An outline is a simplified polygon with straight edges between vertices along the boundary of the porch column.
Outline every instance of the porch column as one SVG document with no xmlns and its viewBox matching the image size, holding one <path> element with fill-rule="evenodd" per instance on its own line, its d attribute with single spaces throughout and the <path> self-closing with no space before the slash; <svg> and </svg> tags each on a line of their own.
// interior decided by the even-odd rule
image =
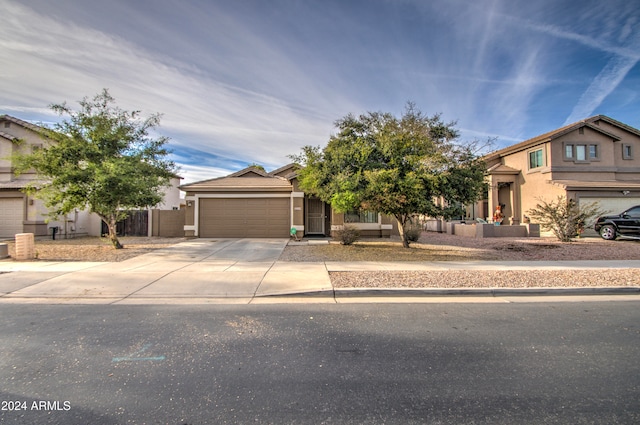
<svg viewBox="0 0 640 425">
<path fill-rule="evenodd" d="M 519 190 L 520 190 L 519 186 L 514 179 L 510 186 L 510 199 L 512 211 L 511 224 L 514 225 L 519 225 L 521 217 L 520 204 L 519 199 L 520 201 Z"/>
<path fill-rule="evenodd" d="M 292 192 L 291 197 L 291 209 L 290 213 L 291 215 L 291 227 L 296 229 L 300 233 L 301 237 L 305 232 L 304 219 L 304 192 Z"/>
<path fill-rule="evenodd" d="M 497 205 L 499 201 L 498 193 L 499 191 L 497 179 L 491 174 L 489 177 L 489 183 L 488 204 L 489 202 L 488 209 L 488 213 L 490 220 L 492 220 L 493 214 Z"/>
</svg>

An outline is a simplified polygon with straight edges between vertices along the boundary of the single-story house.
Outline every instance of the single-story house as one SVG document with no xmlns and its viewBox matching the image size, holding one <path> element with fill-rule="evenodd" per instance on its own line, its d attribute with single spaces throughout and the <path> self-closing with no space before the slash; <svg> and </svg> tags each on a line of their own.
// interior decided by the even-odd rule
<svg viewBox="0 0 640 425">
<path fill-rule="evenodd" d="M 555 201 L 559 195 L 575 200 L 579 204 L 584 203 L 599 202 L 602 210 L 618 213 L 631 206 L 640 205 L 640 130 L 603 115 L 597 115 L 489 154 L 484 157 L 487 167 L 487 178 L 489 187 L 488 202 L 479 203 L 467 209 L 467 218 L 482 218 L 490 220 L 493 209 L 498 205 L 503 205 L 504 224 L 520 224 L 527 221 L 527 211 L 533 208 L 542 200 L 548 202 Z"/>
<path fill-rule="evenodd" d="M 393 229 L 392 219 L 374 212 L 336 213 L 330 206 L 319 199 L 305 193 L 298 187 L 296 164 L 290 164 L 270 172 L 251 166 L 227 176 L 184 185 L 180 187 L 186 194 L 185 236 L 208 238 L 223 237 L 236 238 L 253 237 L 257 238 L 288 237 L 292 228 L 296 229 L 299 236 L 328 236 L 343 227 L 345 221 L 359 228 L 362 236 L 375 237 L 389 237 Z"/>
<path fill-rule="evenodd" d="M 101 219 L 95 214 L 79 210 L 55 221 L 47 221 L 47 210 L 42 201 L 26 195 L 23 191 L 28 185 L 37 179 L 36 174 L 29 172 L 16 176 L 13 171 L 11 156 L 18 151 L 25 152 L 31 152 L 51 142 L 42 136 L 42 128 L 26 121 L 7 115 L 0 115 L 0 238 L 12 238 L 18 233 L 32 233 L 37 236 L 45 236 L 51 234 L 51 228 L 55 226 L 62 238 L 79 235 L 99 236 L 102 232 Z M 175 210 L 180 208 L 180 192 L 178 188 L 181 178 L 177 176 L 171 182 L 171 186 L 166 190 L 164 202 L 153 209 Z M 149 235 L 156 234 L 157 223 L 153 223 L 154 215 L 150 214 L 148 222 Z"/>
</svg>

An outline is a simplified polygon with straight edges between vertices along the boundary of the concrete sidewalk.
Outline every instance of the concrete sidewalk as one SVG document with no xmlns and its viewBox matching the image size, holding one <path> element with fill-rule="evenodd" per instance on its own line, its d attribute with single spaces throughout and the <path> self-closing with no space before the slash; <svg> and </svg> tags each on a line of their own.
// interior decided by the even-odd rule
<svg viewBox="0 0 640 425">
<path fill-rule="evenodd" d="M 229 255 L 212 256 L 200 243 L 196 245 L 182 244 L 117 263 L 61 262 L 34 261 L 30 262 L 0 261 L 0 302 L 75 304 L 178 304 L 300 302 L 371 302 L 373 297 L 378 302 L 432 301 L 437 302 L 507 302 L 522 301 L 522 295 L 528 295 L 529 302 L 543 295 L 547 301 L 552 295 L 573 296 L 587 295 L 617 299 L 640 299 L 640 287 L 613 288 L 546 288 L 508 289 L 499 288 L 471 289 L 333 289 L 328 272 L 341 271 L 375 271 L 380 270 L 403 271 L 454 270 L 546 270 L 631 268 L 640 270 L 640 261 L 564 261 L 550 262 L 524 261 L 502 262 L 334 262 L 302 263 L 277 261 L 277 246 L 272 253 Z M 237 261 L 244 257 L 248 261 Z"/>
</svg>

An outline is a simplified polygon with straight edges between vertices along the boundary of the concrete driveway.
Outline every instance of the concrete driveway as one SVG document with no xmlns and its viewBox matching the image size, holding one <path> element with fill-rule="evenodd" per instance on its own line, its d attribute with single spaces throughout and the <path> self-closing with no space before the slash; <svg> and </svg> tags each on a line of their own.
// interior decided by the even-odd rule
<svg viewBox="0 0 640 425">
<path fill-rule="evenodd" d="M 7 264 L 7 273 L 0 274 L 0 294 L 3 300 L 16 299 L 38 301 L 45 299 L 56 302 L 130 303 L 134 304 L 172 302 L 224 302 L 247 303 L 258 297 L 273 295 L 331 291 L 332 287 L 327 270 L 323 263 L 305 263 L 303 267 L 289 263 L 277 261 L 289 239 L 194 239 L 124 261 L 115 263 L 54 263 L 36 262 Z"/>
</svg>

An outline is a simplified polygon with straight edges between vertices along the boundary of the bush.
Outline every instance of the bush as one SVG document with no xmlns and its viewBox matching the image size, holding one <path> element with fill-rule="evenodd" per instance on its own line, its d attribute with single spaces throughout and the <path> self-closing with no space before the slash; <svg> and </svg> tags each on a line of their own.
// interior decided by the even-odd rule
<svg viewBox="0 0 640 425">
<path fill-rule="evenodd" d="M 572 199 L 567 200 L 564 196 L 559 196 L 555 202 L 547 202 L 541 199 L 534 209 L 529 210 L 528 213 L 532 219 L 538 221 L 542 228 L 553 232 L 557 239 L 563 242 L 569 242 L 575 237 L 579 235 L 584 228 L 593 226 L 591 222 L 594 218 L 604 213 L 598 208 L 598 203 L 592 203 L 580 206 Z"/>
<path fill-rule="evenodd" d="M 343 229 L 335 232 L 334 239 L 339 240 L 341 244 L 346 245 L 350 245 L 359 239 L 360 235 L 360 231 L 357 227 L 350 225 L 344 224 Z"/>
</svg>

